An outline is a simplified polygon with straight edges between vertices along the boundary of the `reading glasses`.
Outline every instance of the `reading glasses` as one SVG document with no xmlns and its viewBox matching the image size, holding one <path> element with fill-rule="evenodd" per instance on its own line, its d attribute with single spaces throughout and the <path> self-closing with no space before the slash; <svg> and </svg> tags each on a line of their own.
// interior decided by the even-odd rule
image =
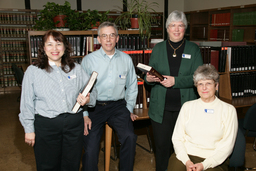
<svg viewBox="0 0 256 171">
<path fill-rule="evenodd" d="M 177 24 L 169 24 L 169 27 L 172 29 L 178 28 L 179 29 L 184 29 L 185 27 L 185 25 L 183 24 L 175 25 Z"/>
<path fill-rule="evenodd" d="M 110 34 L 102 34 L 100 37 L 105 40 L 106 39 L 109 37 L 110 39 L 114 39 L 116 36 L 116 34 L 112 33 Z"/>
<path fill-rule="evenodd" d="M 204 87 L 209 87 L 213 85 L 214 84 L 216 83 L 208 82 L 204 84 L 202 83 L 198 83 L 197 86 L 201 88 Z"/>
</svg>

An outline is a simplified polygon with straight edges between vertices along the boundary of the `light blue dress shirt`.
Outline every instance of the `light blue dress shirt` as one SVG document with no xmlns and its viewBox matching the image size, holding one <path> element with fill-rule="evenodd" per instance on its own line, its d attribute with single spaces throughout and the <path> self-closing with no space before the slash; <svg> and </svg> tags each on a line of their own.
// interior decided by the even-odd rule
<svg viewBox="0 0 256 171">
<path fill-rule="evenodd" d="M 58 67 L 53 63 L 49 63 L 53 69 L 50 73 L 44 70 L 32 65 L 28 67 L 25 73 L 22 84 L 22 93 L 21 98 L 19 119 L 26 133 L 30 133 L 34 132 L 34 126 L 35 114 L 39 114 L 45 117 L 52 118 L 57 116 L 62 113 L 73 113 L 72 109 L 76 102 L 77 95 L 83 90 L 89 79 L 89 75 L 85 72 L 79 64 L 76 64 L 75 68 L 66 74 L 61 68 L 62 67 Z M 87 105 L 91 107 L 95 106 L 97 93 L 95 87 L 90 94 L 90 101 Z M 83 113 L 85 117 L 87 113 L 85 111 Z M 83 110 L 81 107 L 79 111 Z M 86 107 L 83 108 L 86 109 Z"/>
<path fill-rule="evenodd" d="M 137 78 L 132 60 L 130 56 L 116 49 L 114 54 L 112 58 L 107 55 L 101 47 L 100 49 L 92 53 L 91 53 L 84 57 L 81 64 L 86 73 L 90 75 L 94 71 L 98 72 L 98 75 L 96 83 L 96 88 L 98 93 L 97 100 L 102 101 L 115 101 L 121 99 L 125 99 L 127 103 L 127 108 L 132 114 L 135 105 L 138 92 Z"/>
</svg>

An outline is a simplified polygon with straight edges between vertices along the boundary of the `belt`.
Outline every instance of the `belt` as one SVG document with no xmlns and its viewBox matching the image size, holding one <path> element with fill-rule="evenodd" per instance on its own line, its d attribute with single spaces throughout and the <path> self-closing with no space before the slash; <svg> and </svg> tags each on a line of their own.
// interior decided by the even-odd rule
<svg viewBox="0 0 256 171">
<path fill-rule="evenodd" d="M 125 100 L 123 99 L 118 99 L 120 100 L 112 101 L 98 101 L 97 99 L 96 104 L 96 105 L 105 106 L 115 102 L 119 102 Z"/>
</svg>

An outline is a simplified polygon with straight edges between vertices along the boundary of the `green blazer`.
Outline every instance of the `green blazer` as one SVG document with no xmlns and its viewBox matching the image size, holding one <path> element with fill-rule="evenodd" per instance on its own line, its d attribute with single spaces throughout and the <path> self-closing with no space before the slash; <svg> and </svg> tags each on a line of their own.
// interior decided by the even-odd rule
<svg viewBox="0 0 256 171">
<path fill-rule="evenodd" d="M 179 70 L 178 77 L 175 77 L 175 85 L 172 87 L 175 88 L 180 89 L 181 101 L 181 106 L 187 101 L 196 99 L 198 96 L 196 88 L 194 86 L 193 77 L 194 71 L 199 67 L 197 66 L 203 65 L 203 61 L 199 47 L 196 44 L 186 40 L 185 42 L 185 46 L 183 54 L 185 54 L 182 58 Z M 150 98 L 149 112 L 148 113 L 150 118 L 156 122 L 162 123 L 163 116 L 165 104 L 165 100 L 167 88 L 163 86 L 159 83 L 150 83 L 146 81 L 146 75 L 144 79 L 147 84 L 152 86 Z M 166 45 L 166 40 L 162 42 L 157 44 L 156 44 L 153 50 L 150 58 L 149 65 L 153 67 L 163 75 L 170 75 L 170 72 L 168 59 Z"/>
</svg>

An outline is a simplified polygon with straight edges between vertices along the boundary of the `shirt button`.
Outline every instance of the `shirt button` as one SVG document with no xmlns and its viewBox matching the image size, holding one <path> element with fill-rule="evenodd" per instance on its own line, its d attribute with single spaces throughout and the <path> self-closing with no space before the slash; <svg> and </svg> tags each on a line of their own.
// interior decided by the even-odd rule
<svg viewBox="0 0 256 171">
<path fill-rule="evenodd" d="M 62 89 L 62 93 L 64 90 L 65 89 Z"/>
<path fill-rule="evenodd" d="M 62 101 L 65 102 L 65 100 Z"/>
<path fill-rule="evenodd" d="M 62 80 L 59 81 L 62 82 Z"/>
</svg>

